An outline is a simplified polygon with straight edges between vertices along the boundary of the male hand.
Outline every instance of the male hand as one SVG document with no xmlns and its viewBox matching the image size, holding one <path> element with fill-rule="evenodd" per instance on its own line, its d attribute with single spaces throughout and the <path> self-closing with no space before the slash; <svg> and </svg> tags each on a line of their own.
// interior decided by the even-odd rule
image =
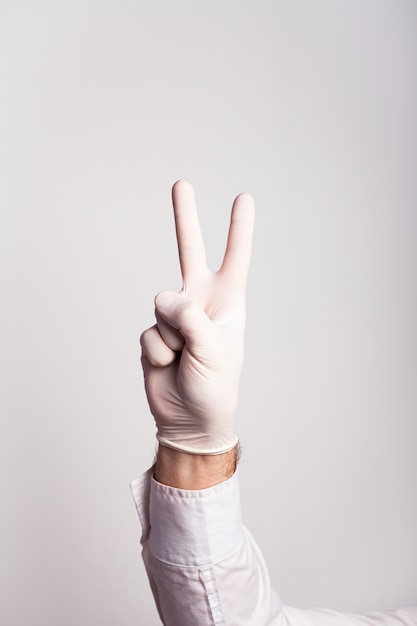
<svg viewBox="0 0 417 626">
<path fill-rule="evenodd" d="M 254 205 L 252 197 L 245 193 L 238 196 L 233 205 L 226 249 L 222 265 L 216 273 L 207 268 L 204 244 L 199 224 L 193 189 L 187 181 L 177 181 L 172 191 L 176 230 L 183 285 L 181 292 L 163 291 L 155 299 L 156 324 L 141 335 L 142 359 L 147 397 L 156 424 L 160 443 L 176 449 L 197 454 L 219 454 L 233 448 L 237 441 L 234 424 L 244 351 L 245 297 L 248 270 L 250 261 L 254 220 Z"/>
</svg>

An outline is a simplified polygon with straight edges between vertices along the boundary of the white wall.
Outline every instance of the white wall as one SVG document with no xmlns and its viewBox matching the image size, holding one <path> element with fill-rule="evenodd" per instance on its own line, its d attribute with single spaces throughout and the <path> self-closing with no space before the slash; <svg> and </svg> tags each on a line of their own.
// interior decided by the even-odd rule
<svg viewBox="0 0 417 626">
<path fill-rule="evenodd" d="M 1 411 L 0 622 L 8 626 L 154 626 L 158 621 L 140 558 L 139 530 L 128 482 L 150 465 L 154 452 L 154 429 L 142 387 L 138 345 L 140 331 L 152 323 L 154 294 L 164 288 L 180 288 L 170 201 L 170 185 L 181 176 L 194 183 L 212 266 L 220 261 L 232 199 L 240 191 L 249 190 L 258 202 L 255 250 L 250 280 L 246 363 L 242 388 L 239 430 L 244 450 L 241 466 L 244 517 L 264 550 L 274 584 L 285 603 L 300 607 L 319 605 L 355 612 L 417 603 L 417 396 L 417 218 L 416 214 L 417 110 L 417 4 L 411 0 L 227 1 L 4 1 L 0 7 L 1 309 Z"/>
</svg>

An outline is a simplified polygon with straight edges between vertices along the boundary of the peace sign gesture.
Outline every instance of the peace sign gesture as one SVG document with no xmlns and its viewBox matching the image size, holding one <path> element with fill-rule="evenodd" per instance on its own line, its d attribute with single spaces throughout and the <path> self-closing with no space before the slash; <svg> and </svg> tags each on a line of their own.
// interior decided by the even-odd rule
<svg viewBox="0 0 417 626">
<path fill-rule="evenodd" d="M 251 253 L 254 216 L 254 204 L 250 194 L 241 194 L 234 200 L 226 249 L 222 265 L 216 273 L 207 269 L 205 249 L 198 218 L 193 189 L 189 183 L 178 180 L 172 191 L 176 231 L 183 285 L 180 293 L 163 291 L 155 299 L 156 324 L 142 334 L 141 339 L 145 387 L 151 411 L 155 419 L 160 443 L 183 451 L 200 454 L 218 454 L 232 448 L 237 442 L 234 425 L 241 369 L 243 365 L 246 285 Z"/>
</svg>

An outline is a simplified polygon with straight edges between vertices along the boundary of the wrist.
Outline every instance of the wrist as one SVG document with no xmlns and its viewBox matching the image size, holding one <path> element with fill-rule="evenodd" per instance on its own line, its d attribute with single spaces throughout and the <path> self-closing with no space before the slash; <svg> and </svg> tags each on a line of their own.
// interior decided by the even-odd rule
<svg viewBox="0 0 417 626">
<path fill-rule="evenodd" d="M 159 445 L 155 467 L 154 477 L 157 482 L 179 489 L 195 490 L 208 488 L 227 480 L 233 475 L 236 469 L 238 457 L 238 446 L 222 454 L 208 455 L 192 454 L 171 448 L 163 445 Z"/>
</svg>

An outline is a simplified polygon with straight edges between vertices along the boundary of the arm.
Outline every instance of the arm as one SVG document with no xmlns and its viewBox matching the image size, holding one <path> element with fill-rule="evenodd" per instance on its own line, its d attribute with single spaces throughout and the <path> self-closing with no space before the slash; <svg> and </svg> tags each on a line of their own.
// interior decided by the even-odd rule
<svg viewBox="0 0 417 626">
<path fill-rule="evenodd" d="M 220 270 L 214 274 L 206 268 L 204 248 L 191 187 L 182 180 L 173 187 L 173 200 L 183 284 L 181 293 L 163 292 L 155 299 L 156 324 L 141 335 L 142 359 L 147 397 L 156 423 L 159 446 L 155 467 L 131 485 L 142 526 L 143 559 L 162 622 L 168 626 L 204 626 L 209 625 L 270 626 L 406 625 L 417 624 L 417 611 L 413 610 L 367 616 L 345 615 L 325 610 L 303 611 L 283 606 L 270 584 L 267 568 L 257 545 L 242 523 L 240 512 L 236 439 L 234 423 L 243 353 L 246 278 L 250 257 L 253 222 L 253 201 L 247 194 L 239 195 L 234 204 L 225 257 Z"/>
<path fill-rule="evenodd" d="M 181 180 L 173 187 L 173 204 L 183 287 L 180 293 L 163 292 L 155 298 L 156 324 L 141 335 L 142 359 L 147 397 L 156 423 L 159 448 L 154 472 L 149 472 L 132 486 L 143 529 L 142 541 L 144 561 L 161 618 L 164 623 L 183 626 L 228 623 L 259 625 L 269 623 L 272 614 L 278 612 L 278 600 L 272 591 L 262 558 L 243 527 L 240 514 L 238 478 L 236 473 L 237 441 L 234 423 L 244 348 L 245 294 L 251 251 L 254 216 L 253 199 L 247 194 L 238 195 L 233 205 L 225 255 L 220 270 L 214 273 L 207 268 L 204 248 L 192 187 Z"/>
</svg>

